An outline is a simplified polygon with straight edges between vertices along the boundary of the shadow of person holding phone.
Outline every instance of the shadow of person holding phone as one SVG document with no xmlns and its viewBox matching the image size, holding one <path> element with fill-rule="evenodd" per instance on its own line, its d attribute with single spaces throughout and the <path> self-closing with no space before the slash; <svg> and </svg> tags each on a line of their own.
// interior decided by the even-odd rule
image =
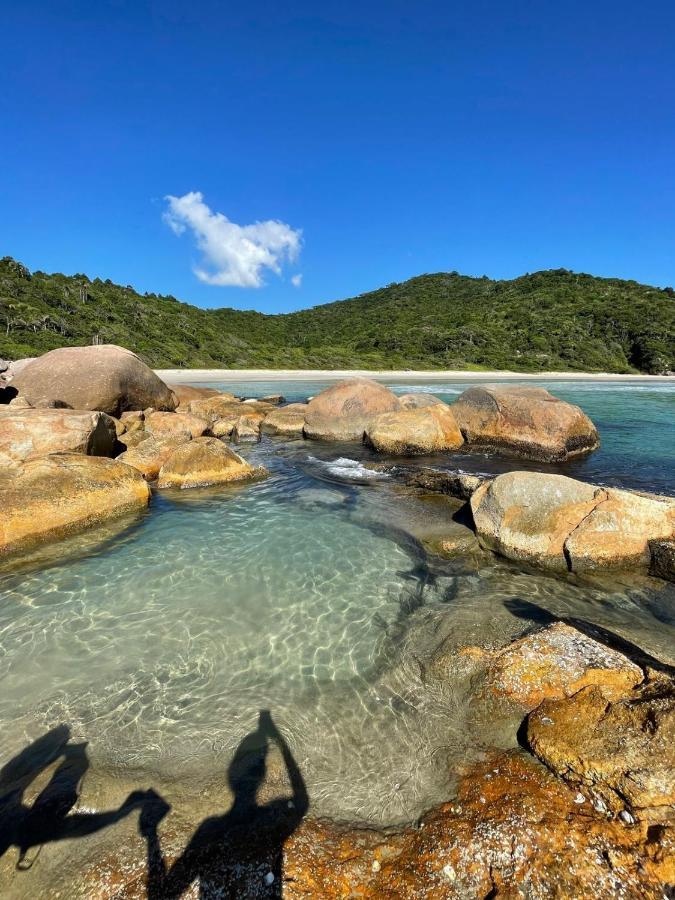
<svg viewBox="0 0 675 900">
<path fill-rule="evenodd" d="M 164 856 L 157 831 L 159 823 L 170 810 L 169 805 L 156 792 L 147 798 L 139 819 L 139 828 L 147 843 L 147 889 L 149 900 L 180 897 L 195 880 L 199 881 L 200 897 L 239 898 L 252 897 L 273 898 L 282 896 L 282 860 L 284 843 L 299 825 L 309 806 L 307 791 L 299 769 L 284 738 L 275 725 L 268 710 L 259 713 L 258 727 L 243 739 L 237 748 L 228 770 L 228 779 L 235 797 L 230 810 L 221 816 L 210 817 L 201 823 L 182 854 L 173 864 L 168 864 Z M 291 787 L 291 796 L 258 806 L 257 793 L 266 775 L 268 751 L 272 743 L 281 751 Z"/>
</svg>

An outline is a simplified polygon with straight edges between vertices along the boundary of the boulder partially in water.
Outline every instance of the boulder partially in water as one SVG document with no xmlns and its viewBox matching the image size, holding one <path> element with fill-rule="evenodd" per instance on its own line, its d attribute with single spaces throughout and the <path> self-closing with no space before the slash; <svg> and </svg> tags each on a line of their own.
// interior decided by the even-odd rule
<svg viewBox="0 0 675 900">
<path fill-rule="evenodd" d="M 400 409 L 398 398 L 385 387 L 372 379 L 362 378 L 353 378 L 335 384 L 318 394 L 309 402 L 305 417 L 304 433 L 307 438 L 331 441 L 360 441 L 376 416 L 382 413 L 395 411 Z"/>
<path fill-rule="evenodd" d="M 188 437 L 178 435 L 160 440 L 149 433 L 144 439 L 129 444 L 127 450 L 117 457 L 117 461 L 127 464 L 140 472 L 146 481 L 154 481 L 158 478 L 161 468 L 178 446 L 189 441 Z"/>
<path fill-rule="evenodd" d="M 274 410 L 267 415 L 263 421 L 261 427 L 264 433 L 275 435 L 290 436 L 301 436 L 303 432 L 308 404 L 296 403 L 292 403 Z"/>
<path fill-rule="evenodd" d="M 627 814 L 629 823 L 635 817 L 660 820 L 671 818 L 675 801 L 675 691 L 671 682 L 668 687 L 648 685 L 620 700 L 610 701 L 599 687 L 588 687 L 565 699 L 545 701 L 528 717 L 527 740 L 534 753 L 557 775 L 589 792 L 611 812 Z"/>
<path fill-rule="evenodd" d="M 22 461 L 56 452 L 70 452 L 88 455 L 113 457 L 117 438 L 115 422 L 111 417 L 101 412 L 46 408 L 29 408 L 21 409 L 9 406 L 0 416 L 0 466 L 15 464 Z"/>
<path fill-rule="evenodd" d="M 622 697 L 644 680 L 642 669 L 621 653 L 597 641 L 575 628 L 562 622 L 558 622 L 516 641 L 492 655 L 488 664 L 487 684 L 492 693 L 516 703 L 531 711 L 545 699 L 557 699 L 569 696 L 590 685 L 596 685 L 607 699 Z"/>
<path fill-rule="evenodd" d="M 611 569 L 647 568 L 650 562 L 650 541 L 671 537 L 675 529 L 675 500 L 665 497 L 649 496 L 608 488 L 602 488 L 559 475 L 518 471 L 501 475 L 481 486 L 472 496 L 470 502 L 477 534 L 483 546 L 511 559 L 531 563 L 558 571 L 584 572 Z"/>
<path fill-rule="evenodd" d="M 26 461 L 18 467 L 0 473 L 0 555 L 18 552 L 64 537 L 128 514 L 142 511 L 149 503 L 150 491 L 142 476 L 132 468 L 115 460 L 69 453 L 61 453 Z"/>
<path fill-rule="evenodd" d="M 670 539 L 658 540 L 650 540 L 650 550 L 651 558 L 650 573 L 655 576 L 675 583 L 675 537 Z"/>
<path fill-rule="evenodd" d="M 219 439 L 211 437 L 201 437 L 182 445 L 175 449 L 162 466 L 159 473 L 158 486 L 162 488 L 191 488 L 233 482 L 250 480 L 264 476 L 268 472 L 262 467 L 253 467 Z"/>
<path fill-rule="evenodd" d="M 580 408 L 556 398 L 543 388 L 523 386 L 484 385 L 472 387 L 465 391 L 452 406 L 457 421 L 467 443 L 480 448 L 501 450 L 529 459 L 557 462 L 563 461 L 595 449 L 600 445 L 596 427 Z"/>
<path fill-rule="evenodd" d="M 377 451 L 396 455 L 423 454 L 457 449 L 464 443 L 463 438 L 451 409 L 446 404 L 435 404 L 422 407 L 405 409 L 381 414 L 375 417 L 366 429 L 365 441 Z"/>
<path fill-rule="evenodd" d="M 139 410 L 152 407 L 158 410 L 175 410 L 176 398 L 169 388 L 137 355 L 126 349 L 115 345 L 95 345 L 83 347 L 66 347 L 53 350 L 32 361 L 14 377 L 12 384 L 33 406 L 44 400 L 58 400 L 77 410 L 98 410 L 116 416 L 126 410 Z"/>
</svg>

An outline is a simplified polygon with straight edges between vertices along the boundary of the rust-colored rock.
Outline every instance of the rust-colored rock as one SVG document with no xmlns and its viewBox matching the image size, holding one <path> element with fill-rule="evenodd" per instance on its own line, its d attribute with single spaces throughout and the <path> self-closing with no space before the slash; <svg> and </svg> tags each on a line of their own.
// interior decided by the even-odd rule
<svg viewBox="0 0 675 900">
<path fill-rule="evenodd" d="M 189 438 L 180 435 L 159 440 L 152 435 L 148 435 L 141 441 L 129 445 L 127 450 L 117 457 L 117 461 L 124 463 L 131 466 L 141 473 L 146 481 L 152 481 L 156 480 L 162 467 L 177 447 L 188 442 Z"/>
<path fill-rule="evenodd" d="M 181 412 L 156 412 L 150 414 L 145 421 L 145 429 L 150 432 L 160 441 L 166 438 L 179 438 L 187 440 L 203 436 L 208 429 L 208 423 L 205 419 L 193 414 Z"/>
<path fill-rule="evenodd" d="M 395 395 L 384 386 L 370 379 L 362 378 L 355 378 L 339 382 L 321 392 L 310 401 L 306 412 L 304 432 L 305 436 L 312 439 L 345 441 L 362 440 L 364 434 L 376 416 L 382 413 L 398 410 L 400 405 Z"/>
<path fill-rule="evenodd" d="M 204 419 L 212 425 L 222 419 L 235 414 L 239 415 L 243 414 L 242 405 L 240 401 L 230 394 L 221 393 L 214 396 L 207 397 L 191 401 L 189 404 L 189 410 L 192 414 Z"/>
<path fill-rule="evenodd" d="M 216 437 L 202 437 L 182 445 L 175 449 L 160 470 L 158 484 L 159 488 L 188 488 L 255 479 L 268 474 L 263 467 L 254 468 Z"/>
<path fill-rule="evenodd" d="M 675 802 L 675 691 L 672 684 L 657 686 L 648 685 L 624 699 L 610 702 L 598 687 L 587 687 L 567 699 L 544 701 L 528 718 L 527 739 L 533 751 L 552 771 L 591 794 L 613 813 L 625 810 L 632 816 L 658 820 L 673 819 Z"/>
<path fill-rule="evenodd" d="M 468 388 L 451 407 L 467 443 L 482 448 L 502 450 L 530 459 L 549 461 L 562 461 L 596 449 L 599 445 L 599 438 L 594 425 L 580 408 L 556 398 L 543 388 L 518 386 L 484 385 Z"/>
<path fill-rule="evenodd" d="M 463 443 L 463 438 L 451 409 L 446 404 L 436 404 L 427 406 L 384 413 L 375 417 L 366 429 L 366 442 L 379 452 L 402 455 L 432 453 L 441 451 L 458 449 Z"/>
<path fill-rule="evenodd" d="M 77 454 L 61 453 L 26 461 L 17 468 L 0 473 L 0 555 L 26 550 L 43 543 L 49 542 L 133 512 L 140 512 L 147 506 L 150 496 L 148 486 L 139 473 L 132 468 L 114 460 Z"/>
<path fill-rule="evenodd" d="M 269 413 L 263 421 L 261 427 L 263 432 L 274 435 L 289 436 L 301 436 L 303 432 L 308 404 L 296 403 L 292 403 L 274 410 Z"/>
<path fill-rule="evenodd" d="M 12 385 L 34 405 L 45 399 L 62 401 L 72 408 L 80 410 L 97 410 L 117 416 L 126 410 L 144 409 L 151 406 L 160 410 L 174 410 L 177 401 L 170 389 L 140 358 L 130 351 L 114 345 L 93 345 L 84 347 L 66 347 L 53 350 L 32 361 L 14 377 Z"/>
<path fill-rule="evenodd" d="M 261 428 L 262 416 L 253 414 L 255 415 L 243 415 L 239 417 L 234 426 L 231 433 L 231 440 L 237 443 L 256 442 L 260 440 L 261 434 Z"/>
<path fill-rule="evenodd" d="M 556 699 L 566 697 L 589 685 L 596 685 L 608 700 L 625 696 L 644 679 L 642 670 L 622 654 L 602 644 L 567 624 L 558 622 L 525 637 L 494 653 L 488 666 L 487 683 L 493 693 L 513 701 L 531 711 L 545 699 Z"/>
<path fill-rule="evenodd" d="M 9 408 L 0 417 L 0 466 L 13 465 L 22 461 L 56 452 L 68 452 L 99 456 L 114 456 L 116 437 L 115 421 L 109 416 L 100 412 L 59 409 Z"/>
</svg>

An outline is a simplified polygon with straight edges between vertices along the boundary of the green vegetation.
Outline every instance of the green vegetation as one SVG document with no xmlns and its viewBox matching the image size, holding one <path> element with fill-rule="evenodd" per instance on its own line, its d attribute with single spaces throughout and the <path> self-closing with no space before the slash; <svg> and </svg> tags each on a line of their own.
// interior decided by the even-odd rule
<svg viewBox="0 0 675 900">
<path fill-rule="evenodd" d="M 453 272 L 420 276 L 358 297 L 290 314 L 270 315 L 226 309 L 203 310 L 170 297 L 138 293 L 131 288 L 79 275 L 32 273 L 10 257 L 0 260 L 0 356 L 10 359 L 36 355 L 56 347 L 100 342 L 121 344 L 133 350 L 155 367 L 373 368 L 559 370 L 660 373 L 675 370 L 675 292 L 616 279 L 604 279 L 563 270 L 543 271 L 508 281 L 466 277 Z"/>
</svg>

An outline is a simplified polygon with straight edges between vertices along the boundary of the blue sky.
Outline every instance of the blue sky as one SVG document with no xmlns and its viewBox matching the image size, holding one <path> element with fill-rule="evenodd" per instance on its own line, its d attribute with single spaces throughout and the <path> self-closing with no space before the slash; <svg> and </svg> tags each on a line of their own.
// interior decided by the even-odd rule
<svg viewBox="0 0 675 900">
<path fill-rule="evenodd" d="M 33 269 L 87 273 L 204 305 L 281 311 L 346 297 L 424 272 L 455 270 L 468 274 L 508 277 L 543 268 L 560 267 L 663 285 L 675 284 L 675 5 L 671 2 L 424 2 L 329 2 L 106 2 L 13 2 L 2 7 L 2 90 L 0 94 L 0 255 L 12 254 Z"/>
</svg>

